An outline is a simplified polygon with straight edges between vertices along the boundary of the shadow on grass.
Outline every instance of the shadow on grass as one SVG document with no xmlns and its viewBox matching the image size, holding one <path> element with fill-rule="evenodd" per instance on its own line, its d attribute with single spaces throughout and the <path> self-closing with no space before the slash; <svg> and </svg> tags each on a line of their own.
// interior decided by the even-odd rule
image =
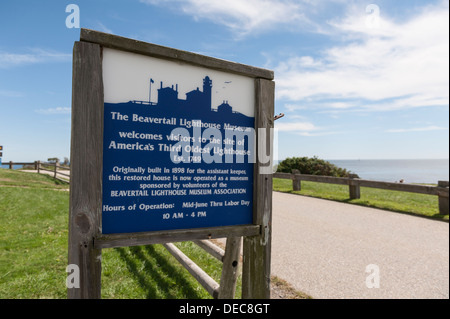
<svg viewBox="0 0 450 319">
<path fill-rule="evenodd" d="M 47 174 L 39 174 L 40 176 L 44 176 L 44 177 L 49 183 L 53 183 L 58 186 L 66 186 L 68 189 L 70 186 L 70 182 L 68 181 L 63 181 Z"/>
<path fill-rule="evenodd" d="M 344 199 L 335 198 L 337 199 L 322 197 L 318 195 L 316 196 L 312 195 L 302 194 L 297 191 L 292 190 L 288 191 L 274 190 L 274 191 L 282 193 L 287 193 L 302 196 L 313 198 L 321 199 L 336 202 L 346 203 L 348 204 L 357 205 L 363 207 L 378 209 L 406 215 L 424 218 L 433 220 L 438 221 L 449 223 L 449 219 L 444 219 L 444 217 L 449 215 L 444 215 L 437 213 L 430 215 L 425 215 L 404 210 L 396 209 L 387 207 L 383 207 L 371 204 L 366 201 L 364 202 L 359 202 L 356 200 L 348 198 Z"/>
<path fill-rule="evenodd" d="M 192 285 L 185 277 L 183 270 L 174 266 L 173 261 L 156 250 L 152 245 L 147 246 L 140 246 L 127 248 L 116 248 L 120 256 L 125 262 L 129 271 L 137 281 L 146 294 L 146 299 L 175 299 L 180 298 L 195 299 L 199 299 L 203 297 Z"/>
</svg>

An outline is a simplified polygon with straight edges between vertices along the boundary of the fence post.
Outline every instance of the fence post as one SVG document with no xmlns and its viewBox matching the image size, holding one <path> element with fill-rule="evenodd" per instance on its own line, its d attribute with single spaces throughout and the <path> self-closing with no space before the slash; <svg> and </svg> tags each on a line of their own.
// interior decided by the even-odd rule
<svg viewBox="0 0 450 319">
<path fill-rule="evenodd" d="M 13 163 L 11 160 L 9 163 L 9 169 L 13 169 Z"/>
<path fill-rule="evenodd" d="M 40 161 L 37 161 L 37 169 L 38 175 L 40 172 L 40 163 L 41 165 Z"/>
<path fill-rule="evenodd" d="M 294 169 L 291 171 L 293 175 L 294 173 L 293 182 L 293 191 L 301 191 L 301 180 L 299 176 L 296 175 L 301 174 L 299 170 L 298 169 Z"/>
<path fill-rule="evenodd" d="M 273 185 L 272 174 L 263 174 L 260 170 L 262 164 L 256 160 L 254 173 L 254 181 L 253 224 L 260 225 L 261 229 L 260 235 L 252 236 L 245 236 L 243 240 L 242 292 L 242 299 L 270 299 L 271 256 L 272 216 L 272 197 Z M 267 132 L 265 141 L 262 140 L 262 135 L 257 134 L 256 155 L 260 150 L 259 146 L 266 142 L 266 149 L 272 149 L 270 135 L 270 131 L 273 127 L 274 107 L 275 82 L 263 79 L 255 79 L 256 102 L 255 127 L 257 132 L 264 128 Z M 271 162 L 273 154 L 269 154 Z"/>
<path fill-rule="evenodd" d="M 55 164 L 54 174 L 54 178 L 56 178 L 57 174 L 57 162 L 55 162 L 54 166 Z"/>
<path fill-rule="evenodd" d="M 241 237 L 228 237 L 226 243 L 225 254 L 223 260 L 223 268 L 220 281 L 219 293 L 218 294 L 218 299 L 234 299 L 238 274 L 238 267 L 240 258 L 241 246 Z"/>
<path fill-rule="evenodd" d="M 358 175 L 354 174 L 349 174 L 349 193 L 350 199 L 360 199 L 360 188 L 359 184 L 356 180 L 358 177 Z"/>
<path fill-rule="evenodd" d="M 442 189 L 438 189 L 439 212 L 439 214 L 449 214 L 449 192 L 448 188 L 449 186 L 449 182 L 447 181 L 438 181 L 438 187 Z"/>
</svg>

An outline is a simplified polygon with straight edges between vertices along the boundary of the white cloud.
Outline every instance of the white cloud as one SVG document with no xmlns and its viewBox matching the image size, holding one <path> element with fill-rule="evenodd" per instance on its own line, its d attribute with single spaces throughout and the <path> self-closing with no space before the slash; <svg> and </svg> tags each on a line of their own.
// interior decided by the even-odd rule
<svg viewBox="0 0 450 319">
<path fill-rule="evenodd" d="M 402 129 L 392 129 L 386 130 L 386 132 L 391 133 L 396 133 L 415 132 L 433 131 L 444 130 L 448 130 L 448 128 L 436 126 L 429 126 L 425 127 L 421 127 Z"/>
<path fill-rule="evenodd" d="M 306 16 L 303 9 L 302 4 L 307 3 L 311 5 L 307 0 L 298 1 L 290 0 L 220 0 L 140 0 L 140 2 L 152 5 L 165 5 L 181 11 L 197 20 L 209 20 L 215 23 L 223 25 L 229 28 L 234 32 L 242 36 L 251 33 L 274 28 L 274 27 L 283 25 L 288 26 L 296 25 L 298 28 L 298 23 L 305 25 L 313 24 Z"/>
<path fill-rule="evenodd" d="M 98 22 L 97 24 L 99 28 L 99 30 L 105 33 L 113 34 L 114 32 L 103 24 L 104 23 Z"/>
<path fill-rule="evenodd" d="M 287 132 L 302 136 L 309 137 L 329 135 L 339 134 L 337 132 L 329 130 L 323 127 L 319 127 L 312 123 L 307 121 L 301 116 L 293 115 L 289 117 L 292 119 L 300 119 L 297 121 L 286 122 L 282 120 L 276 121 L 274 127 L 280 132 Z"/>
<path fill-rule="evenodd" d="M 7 68 L 24 65 L 31 64 L 39 63 L 56 62 L 66 62 L 71 60 L 71 54 L 67 54 L 59 52 L 37 48 L 31 49 L 29 53 L 18 53 L 0 52 L 0 68 Z"/>
<path fill-rule="evenodd" d="M 275 122 L 275 128 L 279 131 L 291 131 L 289 132 L 298 131 L 304 132 L 307 131 L 315 131 L 320 129 L 313 124 L 308 122 L 285 122 L 281 121 L 279 122 Z"/>
<path fill-rule="evenodd" d="M 57 108 L 40 109 L 36 110 L 37 113 L 44 114 L 70 114 L 71 112 L 71 108 L 69 107 L 55 107 Z"/>
<path fill-rule="evenodd" d="M 319 57 L 299 56 L 293 57 L 275 66 L 275 73 L 277 85 L 277 98 L 286 99 L 296 104 L 300 101 L 319 102 L 332 99 L 337 102 L 328 108 L 343 109 L 361 107 L 371 111 L 380 107 L 384 110 L 424 106 L 449 105 L 449 16 L 448 3 L 443 2 L 438 6 L 425 8 L 420 14 L 405 22 L 397 23 L 381 15 L 379 28 L 367 28 L 365 12 L 356 13 L 352 9 L 349 15 L 340 21 L 331 21 L 336 37 L 343 36 L 343 44 L 324 50 Z M 357 100 L 371 102 L 366 105 L 354 105 Z"/>
</svg>

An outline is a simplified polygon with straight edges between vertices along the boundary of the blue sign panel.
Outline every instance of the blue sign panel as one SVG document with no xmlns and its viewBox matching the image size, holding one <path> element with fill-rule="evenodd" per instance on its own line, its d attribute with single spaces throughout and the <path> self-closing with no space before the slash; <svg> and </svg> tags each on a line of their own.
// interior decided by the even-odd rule
<svg viewBox="0 0 450 319">
<path fill-rule="evenodd" d="M 214 106 L 212 97 L 215 91 L 214 75 L 204 74 L 201 79 L 203 86 L 182 94 L 179 90 L 177 81 L 169 87 L 151 77 L 147 78 L 149 101 L 125 101 L 114 103 L 105 102 L 104 108 L 102 234 L 123 233 L 252 224 L 253 188 L 253 167 L 254 117 L 239 113 L 227 99 Z M 155 82 L 159 84 L 152 97 L 152 85 L 155 90 Z"/>
</svg>

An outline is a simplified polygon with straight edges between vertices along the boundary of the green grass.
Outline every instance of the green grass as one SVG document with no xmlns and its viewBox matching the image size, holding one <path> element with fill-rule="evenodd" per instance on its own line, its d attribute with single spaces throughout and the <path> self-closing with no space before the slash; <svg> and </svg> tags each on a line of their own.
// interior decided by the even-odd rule
<svg viewBox="0 0 450 319">
<path fill-rule="evenodd" d="M 66 280 L 69 195 L 69 192 L 60 190 L 68 186 L 64 183 L 55 182 L 52 178 L 36 174 L 0 169 L 0 299 L 67 298 Z M 201 285 L 175 259 L 162 245 L 144 246 L 102 250 L 102 299 L 142 299 L 146 298 L 207 299 L 212 298 Z M 221 263 L 191 242 L 176 243 L 180 249 L 208 273 L 215 281 L 220 282 Z M 240 284 L 235 297 L 240 298 Z"/>
<path fill-rule="evenodd" d="M 320 198 L 377 208 L 403 213 L 432 218 L 434 219 L 448 221 L 449 215 L 439 215 L 438 199 L 437 196 L 426 195 L 406 192 L 393 191 L 364 187 L 360 187 L 361 199 L 350 200 L 348 186 L 322 183 L 307 182 L 301 181 L 301 191 L 292 191 L 292 180 L 274 178 L 273 183 L 273 189 L 276 191 L 291 193 Z"/>
<path fill-rule="evenodd" d="M 34 188 L 0 187 L 0 298 L 64 298 L 65 268 L 67 264 L 66 252 L 67 248 L 67 222 L 68 192 Z"/>
<path fill-rule="evenodd" d="M 102 298 L 118 299 L 122 298 L 145 299 L 212 299 L 206 291 L 162 245 L 150 245 L 125 248 L 108 249 L 103 250 L 102 269 Z M 189 241 L 175 244 L 180 249 L 210 275 L 215 281 L 220 283 L 221 263 Z"/>
<path fill-rule="evenodd" d="M 38 174 L 14 170 L 0 169 L 0 186 L 28 187 L 34 188 L 47 189 L 68 189 L 68 184 L 64 182 L 56 180 L 48 175 L 42 174 Z"/>
</svg>

